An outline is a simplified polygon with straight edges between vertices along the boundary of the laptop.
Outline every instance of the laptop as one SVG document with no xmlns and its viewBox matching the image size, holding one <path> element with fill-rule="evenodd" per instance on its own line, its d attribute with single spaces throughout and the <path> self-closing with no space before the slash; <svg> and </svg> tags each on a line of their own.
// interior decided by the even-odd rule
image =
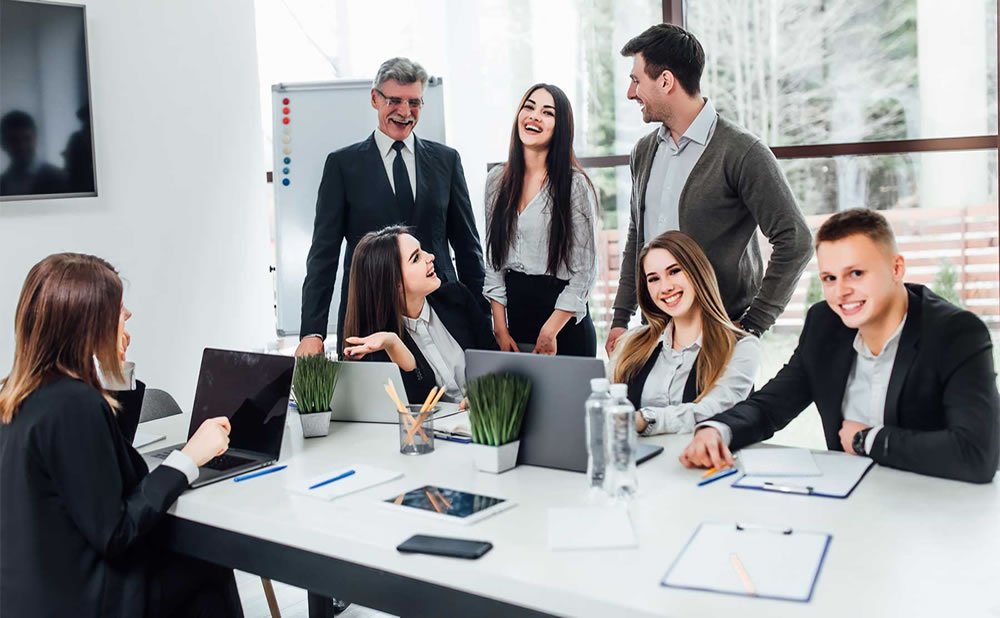
<svg viewBox="0 0 1000 618">
<path fill-rule="evenodd" d="M 203 355 L 188 433 L 189 439 L 206 419 L 221 416 L 229 417 L 231 423 L 230 446 L 226 453 L 211 460 L 201 467 L 199 477 L 191 486 L 195 488 L 269 465 L 278 460 L 283 436 L 294 364 L 294 357 L 205 348 Z M 181 448 L 182 443 L 143 454 L 150 467 L 160 464 L 172 451 Z"/>
<path fill-rule="evenodd" d="M 337 382 L 331 402 L 332 420 L 338 421 L 385 423 L 398 424 L 399 416 L 395 405 L 385 392 L 384 386 L 391 380 L 403 404 L 409 404 L 398 366 L 391 362 L 341 361 L 337 376 Z M 458 413 L 458 403 L 439 402 L 439 411 L 433 418 L 442 418 Z"/>
<path fill-rule="evenodd" d="M 601 359 L 569 356 L 550 356 L 522 353 L 466 350 L 466 378 L 470 381 L 479 376 L 494 373 L 511 373 L 525 376 L 532 380 L 532 389 L 523 421 L 518 458 L 518 465 L 531 465 L 580 472 L 587 472 L 587 453 L 585 415 L 585 402 L 591 392 L 590 379 L 606 377 L 604 363 Z M 637 463 L 643 463 L 663 451 L 662 446 L 639 443 L 637 450 Z"/>
</svg>

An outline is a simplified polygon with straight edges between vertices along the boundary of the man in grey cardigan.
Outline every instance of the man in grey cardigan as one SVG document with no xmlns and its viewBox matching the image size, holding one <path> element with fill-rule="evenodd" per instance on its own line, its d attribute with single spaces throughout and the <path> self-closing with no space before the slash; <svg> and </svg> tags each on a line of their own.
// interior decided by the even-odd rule
<svg viewBox="0 0 1000 618">
<path fill-rule="evenodd" d="M 637 262 L 640 247 L 664 231 L 676 228 L 694 238 L 703 248 L 715 270 L 723 300 L 730 317 L 744 329 L 758 335 L 770 328 L 784 309 L 811 254 L 811 235 L 785 178 L 770 149 L 745 130 L 719 116 L 709 100 L 700 95 L 700 79 L 705 61 L 704 51 L 693 35 L 678 26 L 659 23 L 628 42 L 620 53 L 634 58 L 628 97 L 640 104 L 645 122 L 661 122 L 659 129 L 639 140 L 631 154 L 630 165 L 633 182 L 629 228 L 624 247 L 612 326 L 606 346 L 609 356 L 636 308 Z M 758 226 L 774 248 L 765 271 L 756 234 Z"/>
</svg>

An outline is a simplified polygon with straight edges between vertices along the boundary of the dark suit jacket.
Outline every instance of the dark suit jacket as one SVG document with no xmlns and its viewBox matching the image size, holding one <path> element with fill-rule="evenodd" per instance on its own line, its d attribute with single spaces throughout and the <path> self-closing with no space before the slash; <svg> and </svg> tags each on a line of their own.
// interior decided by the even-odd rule
<svg viewBox="0 0 1000 618">
<path fill-rule="evenodd" d="M 655 348 L 641 369 L 632 379 L 627 382 L 629 400 L 636 409 L 640 409 L 643 389 L 648 377 L 662 350 L 663 345 L 661 341 Z M 693 402 L 698 395 L 697 382 L 697 368 L 696 364 L 692 368 L 685 383 L 682 399 L 682 403 Z"/>
<path fill-rule="evenodd" d="M 499 350 L 488 317 L 479 309 L 478 299 L 461 283 L 448 283 L 443 285 L 426 299 L 448 331 L 463 350 L 472 349 Z M 437 386 L 435 375 L 431 366 L 405 329 L 401 338 L 416 360 L 416 368 L 409 372 L 401 371 L 403 383 L 410 403 L 422 403 L 433 387 Z M 392 362 L 387 353 L 382 351 L 364 356 L 363 361 Z"/>
<path fill-rule="evenodd" d="M 318 196 L 312 243 L 307 260 L 307 270 L 302 292 L 301 335 L 327 333 L 330 304 L 343 240 L 347 241 L 343 262 L 344 273 L 338 323 L 342 324 L 346 307 L 351 261 L 355 246 L 365 234 L 388 226 L 401 224 L 413 227 L 417 238 L 425 249 L 437 256 L 436 271 L 444 281 L 461 281 L 480 299 L 484 277 L 483 256 L 460 157 L 454 149 L 428 140 L 414 139 L 416 170 L 416 200 L 412 214 L 400 213 L 373 135 L 368 139 L 331 153 L 327 158 Z M 455 252 L 456 269 L 452 262 L 449 243 Z M 485 312 L 486 302 L 479 303 Z"/>
<path fill-rule="evenodd" d="M 996 472 L 1000 455 L 1000 406 L 989 331 L 978 317 L 947 302 L 922 285 L 906 284 L 909 300 L 907 315 L 890 378 L 882 429 L 877 435 L 870 456 L 879 464 L 923 474 L 980 483 L 990 482 Z M 843 422 L 842 406 L 847 380 L 856 356 L 852 343 L 857 331 L 846 327 L 825 302 L 814 305 L 808 312 L 798 346 L 788 363 L 767 385 L 744 401 L 711 419 L 727 424 L 733 431 L 732 450 L 770 438 L 814 401 L 820 414 L 828 449 L 843 451 L 838 434 Z"/>
<path fill-rule="evenodd" d="M 37 389 L 23 402 L 13 422 L 0 428 L 0 616 L 18 618 L 25 616 L 131 617 L 144 616 L 147 590 L 147 578 L 154 530 L 166 511 L 188 485 L 186 477 L 176 469 L 160 466 L 151 473 L 119 425 L 119 421 L 96 389 L 69 377 L 56 377 Z M 129 426 L 139 411 L 125 408 L 119 413 L 121 425 Z"/>
</svg>

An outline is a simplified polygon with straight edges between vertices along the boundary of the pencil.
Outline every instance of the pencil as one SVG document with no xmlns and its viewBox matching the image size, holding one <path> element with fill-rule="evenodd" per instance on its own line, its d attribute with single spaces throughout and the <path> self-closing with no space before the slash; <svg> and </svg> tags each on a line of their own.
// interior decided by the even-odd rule
<svg viewBox="0 0 1000 618">
<path fill-rule="evenodd" d="M 756 597 L 757 592 L 745 568 L 736 553 L 730 553 L 730 559 L 732 564 L 740 578 L 747 593 Z"/>
</svg>

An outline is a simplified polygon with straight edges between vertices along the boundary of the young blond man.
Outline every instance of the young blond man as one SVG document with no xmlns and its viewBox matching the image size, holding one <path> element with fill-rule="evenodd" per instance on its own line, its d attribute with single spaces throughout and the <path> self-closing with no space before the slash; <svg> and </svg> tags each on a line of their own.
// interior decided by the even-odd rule
<svg viewBox="0 0 1000 618">
<path fill-rule="evenodd" d="M 746 400 L 700 424 L 680 460 L 687 468 L 732 465 L 732 451 L 769 438 L 814 402 L 821 417 L 828 448 L 871 457 L 879 464 L 922 474 L 979 483 L 991 482 L 997 470 L 1000 451 L 1000 406 L 989 331 L 979 317 L 950 303 L 920 284 L 904 283 L 905 260 L 899 253 L 891 227 L 882 215 L 866 208 L 835 213 L 817 231 L 815 245 L 825 301 L 810 307 L 797 347 L 788 363 L 769 383 Z"/>
</svg>

